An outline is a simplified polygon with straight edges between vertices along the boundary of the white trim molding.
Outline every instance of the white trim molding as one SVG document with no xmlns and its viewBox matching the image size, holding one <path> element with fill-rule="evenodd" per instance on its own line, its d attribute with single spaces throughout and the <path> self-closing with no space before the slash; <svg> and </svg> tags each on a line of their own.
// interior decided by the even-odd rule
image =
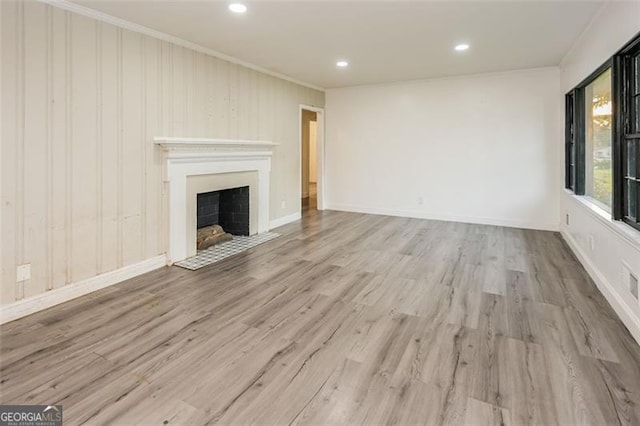
<svg viewBox="0 0 640 426">
<path fill-rule="evenodd" d="M 252 171 L 258 171 L 258 213 L 257 233 L 267 232 L 270 228 L 269 213 L 271 156 L 274 148 L 278 144 L 268 141 L 257 141 L 171 137 L 155 137 L 153 141 L 165 151 L 166 167 L 166 181 L 169 186 L 169 239 L 168 262 L 174 263 L 185 259 L 189 251 L 187 245 L 188 226 L 187 215 L 187 177 L 193 176 Z"/>
<path fill-rule="evenodd" d="M 165 266 L 166 262 L 166 258 L 163 254 L 135 264 L 130 265 L 125 267 L 58 288 L 50 291 L 0 307 L 0 325 L 49 308 L 102 289 Z"/>
<path fill-rule="evenodd" d="M 288 76 L 239 59 L 200 45 L 147 27 L 77 4 L 67 0 L 38 0 L 38 1 L 84 16 L 128 30 L 168 42 L 236 64 L 262 73 L 306 87 L 324 92 L 325 89 L 316 85 L 298 80 Z"/>
<path fill-rule="evenodd" d="M 301 213 L 300 211 L 277 219 L 275 219 L 270 222 L 270 228 L 272 229 L 277 228 L 296 221 L 301 219 Z"/>
<path fill-rule="evenodd" d="M 268 141 L 252 140 L 230 139 L 196 138 L 166 137 L 155 137 L 154 142 L 166 149 L 175 151 L 186 148 L 193 149 L 208 149 L 243 148 L 268 148 L 278 146 L 279 143 Z"/>
<path fill-rule="evenodd" d="M 329 210 L 341 211 L 390 216 L 454 222 L 508 227 L 549 231 L 559 231 L 559 224 L 555 223 L 538 223 L 481 217 L 474 217 L 434 214 L 420 210 L 400 209 L 393 209 L 361 206 L 348 204 L 336 203 L 330 203 L 325 207 Z"/>
<path fill-rule="evenodd" d="M 574 200 L 582 206 L 584 211 L 614 232 L 618 236 L 634 247 L 640 247 L 640 232 L 632 227 L 621 221 L 613 220 L 610 213 L 603 210 L 598 205 L 594 203 L 587 196 L 578 196 L 568 189 L 564 189 L 565 195 Z"/>
<path fill-rule="evenodd" d="M 623 300 L 613 286 L 590 260 L 569 232 L 564 229 L 561 233 L 563 238 L 567 243 L 596 285 L 622 321 L 636 341 L 640 344 L 640 322 L 635 314 Z"/>
<path fill-rule="evenodd" d="M 325 163 L 326 165 L 325 152 L 325 109 L 300 103 L 299 108 L 298 131 L 299 147 L 299 175 L 298 180 L 300 187 L 299 199 L 303 197 L 301 185 L 302 181 L 302 165 L 303 161 L 302 154 L 302 118 L 303 110 L 311 111 L 316 113 L 317 130 L 316 149 L 317 188 L 317 210 L 324 210 L 326 206 L 325 188 L 326 186 Z"/>
</svg>

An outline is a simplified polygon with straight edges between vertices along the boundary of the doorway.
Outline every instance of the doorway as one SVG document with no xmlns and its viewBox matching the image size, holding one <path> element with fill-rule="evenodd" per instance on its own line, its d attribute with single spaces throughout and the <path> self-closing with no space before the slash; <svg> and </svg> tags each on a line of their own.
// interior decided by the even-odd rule
<svg viewBox="0 0 640 426">
<path fill-rule="evenodd" d="M 300 115 L 301 123 L 300 127 L 301 131 L 300 137 L 301 145 L 301 171 L 300 175 L 301 181 L 301 211 L 312 211 L 321 209 L 321 203 L 318 202 L 319 198 L 321 183 L 320 160 L 322 151 L 321 147 L 320 134 L 322 118 L 321 110 L 315 108 L 309 109 L 302 105 Z"/>
</svg>

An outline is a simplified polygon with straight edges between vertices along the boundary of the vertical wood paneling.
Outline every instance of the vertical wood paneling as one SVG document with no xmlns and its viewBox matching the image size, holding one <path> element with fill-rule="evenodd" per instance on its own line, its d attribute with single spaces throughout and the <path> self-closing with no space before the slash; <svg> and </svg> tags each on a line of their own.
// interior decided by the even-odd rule
<svg viewBox="0 0 640 426">
<path fill-rule="evenodd" d="M 219 59 L 215 58 L 215 70 L 214 91 L 215 95 L 214 106 L 214 128 L 213 137 L 221 138 L 228 134 L 228 116 L 229 94 L 229 89 L 227 75 L 227 69 L 226 62 Z"/>
<path fill-rule="evenodd" d="M 237 67 L 237 82 L 244 82 L 244 84 L 237 84 L 237 106 L 236 104 L 237 111 L 236 116 L 237 118 L 238 138 L 243 139 L 249 139 L 250 137 L 249 133 L 250 123 L 249 113 L 250 99 L 249 101 L 250 93 L 250 83 L 249 70 L 243 67 Z"/>
<path fill-rule="evenodd" d="M 181 81 L 182 103 L 180 111 L 181 111 L 183 125 L 182 130 L 183 134 L 194 134 L 193 123 L 194 100 L 193 91 L 193 66 L 194 52 L 188 49 L 182 48 L 182 70 Z"/>
<path fill-rule="evenodd" d="M 67 173 L 68 167 L 67 160 L 68 156 L 67 143 L 67 74 L 67 13 L 57 8 L 51 8 L 52 18 L 52 40 L 50 40 L 51 74 L 51 168 L 50 196 L 51 202 L 51 246 L 50 250 L 51 262 L 51 281 L 53 289 L 64 286 L 67 282 L 67 192 Z"/>
<path fill-rule="evenodd" d="M 238 106 L 238 82 L 239 72 L 238 70 L 239 66 L 235 64 L 225 63 L 227 70 L 228 102 L 227 109 L 228 120 L 227 137 L 234 139 L 239 138 L 238 129 L 239 131 Z"/>
<path fill-rule="evenodd" d="M 72 282 L 73 261 L 72 240 L 73 210 L 72 201 L 72 190 L 71 185 L 73 173 L 72 174 L 73 162 L 72 137 L 73 131 L 73 84 L 73 53 L 72 42 L 73 38 L 72 25 L 72 14 L 65 11 L 65 86 L 65 118 L 64 129 L 65 143 L 64 147 L 65 157 L 65 178 L 64 183 L 65 211 L 64 237 L 65 245 L 65 285 Z"/>
<path fill-rule="evenodd" d="M 103 145 L 102 136 L 103 129 L 102 124 L 102 95 L 103 91 L 102 82 L 102 55 L 101 51 L 102 43 L 102 22 L 96 22 L 96 36 L 95 40 L 96 62 L 96 105 L 95 109 L 96 119 L 96 151 L 96 166 L 95 175 L 97 192 L 96 197 L 96 250 L 96 270 L 98 274 L 103 272 L 102 260 L 103 256 L 103 244 L 102 240 L 103 230 L 103 223 L 102 219 L 103 203 L 101 193 L 103 185 L 102 182 L 103 175 L 102 148 Z"/>
<path fill-rule="evenodd" d="M 47 201 L 48 181 L 47 170 L 48 112 L 47 85 L 48 74 L 47 51 L 47 19 L 46 8 L 34 2 L 24 2 L 24 19 L 31 30 L 24 32 L 24 139 L 22 165 L 22 192 L 30 195 L 22 198 L 24 212 L 23 235 L 23 258 L 31 261 L 31 278 L 24 287 L 24 296 L 29 297 L 46 291 L 48 271 L 47 264 L 48 260 L 46 243 L 47 239 Z M 40 123 L 36 127 L 25 123 Z"/>
<path fill-rule="evenodd" d="M 270 127 L 270 131 L 273 140 L 282 141 L 282 135 L 280 123 L 281 107 L 283 98 L 274 94 L 281 92 L 281 83 L 278 79 L 273 79 L 272 88 L 274 95 L 272 98 L 272 104 L 271 109 L 273 113 L 272 120 Z M 270 196 L 279 203 L 287 200 L 278 190 L 280 185 L 279 176 L 272 174 L 270 182 Z M 282 155 L 272 156 L 272 169 L 281 169 L 282 164 L 286 162 L 286 153 L 278 153 Z M 272 202 L 271 205 L 270 217 L 275 217 L 280 208 Z M 296 181 L 296 187 L 300 184 Z"/>
<path fill-rule="evenodd" d="M 273 113 L 274 115 L 273 104 L 273 83 L 274 79 L 270 76 L 264 74 L 260 74 L 259 79 L 259 110 L 260 110 L 258 119 L 259 135 L 259 140 L 268 140 L 272 133 Z"/>
<path fill-rule="evenodd" d="M 216 124 L 216 98 L 215 85 L 217 80 L 216 67 L 216 59 L 212 57 L 207 56 L 207 83 L 208 105 L 208 112 L 207 117 L 208 123 L 206 135 L 214 135 L 216 130 L 215 126 Z"/>
<path fill-rule="evenodd" d="M 119 190 L 119 94 L 119 38 L 118 31 L 115 27 L 108 25 L 101 25 L 99 55 L 102 68 L 99 82 L 101 103 L 99 112 L 101 124 L 100 150 L 101 162 L 101 187 L 99 193 L 101 200 L 101 210 L 100 214 L 101 230 L 100 242 L 101 246 L 101 273 L 117 269 L 119 265 Z"/>
<path fill-rule="evenodd" d="M 193 70 L 193 92 L 195 108 L 192 114 L 192 117 L 194 129 L 194 134 L 200 137 L 204 137 L 207 133 L 207 100 L 206 71 L 207 73 L 206 55 L 199 53 L 194 53 Z"/>
<path fill-rule="evenodd" d="M 126 188 L 123 192 L 123 237 L 121 249 L 123 253 L 123 266 L 142 261 L 142 224 L 141 215 L 143 199 L 142 186 L 142 177 L 146 166 L 143 162 L 142 146 L 141 142 L 143 138 L 142 89 L 142 35 L 128 31 L 124 31 L 122 38 L 122 93 L 123 97 L 122 110 L 122 154 L 121 158 L 123 183 Z"/>
<path fill-rule="evenodd" d="M 155 183 L 158 193 L 155 194 L 157 202 L 155 205 L 155 215 L 158 227 L 151 230 L 158 235 L 156 250 L 153 252 L 157 254 L 163 253 L 165 245 L 164 242 L 165 229 L 164 224 L 164 205 L 163 201 L 164 183 L 164 179 L 162 167 L 163 153 L 154 147 L 150 149 L 154 151 L 155 158 L 154 162 L 155 166 L 155 176 L 151 177 Z M 162 42 L 154 40 L 156 42 L 158 83 L 155 95 L 158 100 L 157 109 L 157 128 L 149 128 L 150 136 L 155 136 L 155 133 L 159 133 L 157 129 L 162 129 L 163 125 L 163 76 L 162 53 Z"/>
<path fill-rule="evenodd" d="M 260 73 L 250 69 L 250 86 L 249 103 L 250 101 L 249 116 L 250 123 L 249 136 L 250 139 L 259 139 L 260 105 L 259 79 Z"/>
<path fill-rule="evenodd" d="M 141 103 L 141 119 L 140 123 L 141 127 L 139 140 L 141 155 L 141 162 L 142 166 L 140 176 L 141 181 L 140 212 L 140 259 L 146 259 L 147 208 L 147 171 L 149 167 L 147 159 L 147 154 L 145 141 L 147 137 L 147 82 L 148 78 L 147 71 L 147 52 L 145 44 L 145 40 L 146 36 L 140 36 L 140 54 L 141 58 L 140 71 Z"/>
<path fill-rule="evenodd" d="M 172 105 L 171 103 L 173 124 L 172 129 L 172 135 L 185 134 L 186 128 L 184 121 L 185 111 L 185 102 L 186 94 L 184 88 L 184 48 L 172 45 L 171 49 L 172 55 L 171 70 L 172 68 Z"/>
<path fill-rule="evenodd" d="M 281 155 L 276 158 L 273 167 L 284 171 L 283 175 L 279 173 L 271 184 L 271 188 L 277 199 L 284 200 L 290 208 L 294 203 L 299 204 L 298 196 L 300 184 L 296 176 L 296 190 L 290 193 L 282 190 L 284 183 L 288 176 L 297 175 L 297 169 L 299 165 L 298 143 L 296 142 L 295 151 L 290 150 Z M 286 140 L 287 130 L 287 126 L 289 119 L 286 109 L 290 94 L 287 82 L 280 80 L 276 80 L 275 89 L 279 95 L 275 96 L 276 102 L 276 107 L 274 121 L 276 127 L 275 134 L 276 140 L 282 141 Z M 276 216 L 277 210 L 274 212 L 275 207 L 272 203 L 272 216 Z"/>
<path fill-rule="evenodd" d="M 2 142 L 4 135 L 2 127 L 0 124 L 0 241 L 1 240 L 4 232 L 3 210 L 4 201 L 2 196 L 3 184 L 3 176 L 4 178 L 2 163 L 2 158 L 3 144 Z M 0 246 L 0 284 L 4 278 L 5 265 L 3 255 L 3 248 L 1 243 Z M 0 51 L 4 48 L 2 41 L 2 39 L 5 35 L 2 30 L 4 21 L 3 20 L 3 9 L 0 4 Z M 0 97 L 0 123 L 2 120 L 2 111 L 4 104 L 4 98 Z M 5 81 L 2 76 L 2 70 L 0 70 L 0 91 Z M 2 292 L 1 285 L 0 286 L 0 293 Z M 1 56 L 0 60 L 2 60 Z"/>
<path fill-rule="evenodd" d="M 123 267 L 123 252 L 122 248 L 124 235 L 123 212 L 124 185 L 123 180 L 123 105 L 123 99 L 125 95 L 123 89 L 123 30 L 118 28 L 116 32 L 116 77 L 116 102 L 117 106 L 116 119 L 117 139 L 116 143 L 117 147 L 117 176 L 117 226 L 118 230 L 117 255 L 117 263 L 118 267 Z"/>
<path fill-rule="evenodd" d="M 1 123 L 0 125 L 0 239 L 1 241 L 4 231 L 3 210 L 4 201 L 2 196 L 3 184 L 3 176 L 4 178 L 2 163 L 3 141 L 4 134 Z M 3 248 L 1 243 L 0 246 L 0 284 L 4 278 L 5 264 L 3 256 Z M 3 9 L 0 4 L 0 49 L 1 51 L 4 47 L 2 39 L 5 35 L 2 30 L 4 22 L 3 19 Z M 0 124 L 2 120 L 2 111 L 4 104 L 4 98 L 0 97 Z M 5 81 L 2 76 L 2 70 L 0 70 L 0 91 Z M 0 293 L 2 292 L 1 285 L 0 286 Z M 2 60 L 1 56 L 0 60 Z"/>
<path fill-rule="evenodd" d="M 2 10 L 1 44 L 2 52 L 2 124 L 1 155 L 2 167 L 1 190 L 0 197 L 2 213 L 1 233 L 2 241 L 2 273 L 0 277 L 2 281 L 1 296 L 4 303 L 10 302 L 17 299 L 15 280 L 15 266 L 17 262 L 16 249 L 17 245 L 16 224 L 16 189 L 18 134 L 19 115 L 18 110 L 18 75 L 21 71 L 19 67 L 18 54 L 20 34 L 18 4 L 14 2 L 1 2 L 0 6 Z"/>
<path fill-rule="evenodd" d="M 173 135 L 173 120 L 172 116 L 173 106 L 173 102 L 172 98 L 173 92 L 173 85 L 172 76 L 173 72 L 172 51 L 172 46 L 170 43 L 162 41 L 161 43 L 161 56 L 160 75 L 161 83 L 160 87 L 161 93 L 161 121 L 162 131 L 160 132 L 162 136 L 168 136 Z"/>
<path fill-rule="evenodd" d="M 25 202 L 24 191 L 25 169 L 24 163 L 25 149 L 25 56 L 25 19 L 24 2 L 19 2 L 17 9 L 17 53 L 16 62 L 17 66 L 16 83 L 17 88 L 16 107 L 17 116 L 16 149 L 15 153 L 16 169 L 15 190 L 16 196 L 14 201 L 16 210 L 15 219 L 15 230 L 16 234 L 15 245 L 16 261 L 20 264 L 24 263 L 24 239 L 25 235 L 24 228 L 24 206 Z M 20 299 L 24 298 L 24 282 L 16 283 L 16 299 Z"/>
<path fill-rule="evenodd" d="M 159 41 L 149 37 L 144 37 L 143 43 L 144 57 L 143 67 L 144 67 L 143 80 L 145 129 L 142 141 L 147 169 L 144 178 L 144 186 L 143 191 L 144 195 L 143 214 L 144 227 L 143 231 L 144 257 L 148 258 L 162 253 L 160 246 L 161 231 L 162 227 L 160 217 L 161 202 L 160 197 L 162 186 L 162 156 L 161 151 L 156 149 L 153 143 L 153 137 L 158 135 L 158 129 L 160 128 L 161 114 L 160 106 L 161 102 L 160 55 L 160 45 Z"/>
<path fill-rule="evenodd" d="M 324 105 L 324 94 L 209 56 L 40 3 L 7 0 L 2 3 L 2 126 L 1 176 L 2 283 L 0 301 L 2 305 L 164 253 L 167 245 L 167 202 L 161 151 L 152 144 L 154 135 L 263 139 L 281 142 L 273 157 L 271 219 L 290 214 L 298 209 L 298 104 Z M 15 283 L 15 267 L 22 263 L 32 263 L 32 278 L 23 285 Z M 288 203 L 285 210 L 279 206 L 283 199 Z"/>
<path fill-rule="evenodd" d="M 160 135 L 172 136 L 172 120 L 173 102 L 172 97 L 173 93 L 172 88 L 172 46 L 169 42 L 160 41 L 160 62 L 159 71 L 160 75 L 161 121 L 160 126 L 161 128 Z M 161 233 L 161 243 L 160 250 L 164 251 L 168 244 L 168 203 L 167 190 L 168 186 L 164 181 L 166 177 L 162 173 L 163 182 L 161 188 L 160 203 L 158 212 L 160 215 L 161 227 L 157 231 Z"/>
<path fill-rule="evenodd" d="M 77 36 L 72 37 L 72 88 L 71 95 L 73 122 L 71 129 L 71 153 L 72 157 L 71 172 L 72 234 L 72 268 L 71 281 L 78 281 L 97 275 L 96 263 L 97 253 L 97 243 L 95 237 L 97 230 L 96 206 L 98 193 L 95 179 L 97 142 L 96 137 L 96 99 L 97 95 L 96 62 L 96 27 L 95 20 L 73 14 L 71 21 L 72 33 Z"/>
<path fill-rule="evenodd" d="M 54 38 L 53 25 L 53 8 L 47 5 L 46 10 L 47 27 L 46 32 L 46 65 L 47 69 L 46 82 L 47 91 L 46 96 L 46 120 L 47 124 L 46 161 L 46 189 L 45 193 L 47 213 L 45 229 L 46 240 L 45 251 L 46 260 L 44 281 L 46 290 L 52 290 L 54 273 L 53 262 L 53 254 L 51 249 L 53 241 L 53 202 L 52 198 L 53 190 L 53 106 L 53 42 Z"/>
</svg>

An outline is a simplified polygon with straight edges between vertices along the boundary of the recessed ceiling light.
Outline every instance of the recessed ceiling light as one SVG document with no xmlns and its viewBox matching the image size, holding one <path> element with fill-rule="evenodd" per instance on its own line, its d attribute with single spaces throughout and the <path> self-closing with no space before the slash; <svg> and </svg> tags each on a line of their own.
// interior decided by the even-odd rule
<svg viewBox="0 0 640 426">
<path fill-rule="evenodd" d="M 470 46 L 467 44 L 459 44 L 455 46 L 455 50 L 458 51 L 464 51 L 468 49 L 469 49 Z"/>
<path fill-rule="evenodd" d="M 247 11 L 247 7 L 243 4 L 239 3 L 233 3 L 229 5 L 229 10 L 230 10 L 235 13 L 244 13 Z"/>
<path fill-rule="evenodd" d="M 341 60 L 337 62 L 336 61 L 336 66 L 339 67 L 343 68 L 348 66 L 350 64 L 347 61 Z"/>
</svg>

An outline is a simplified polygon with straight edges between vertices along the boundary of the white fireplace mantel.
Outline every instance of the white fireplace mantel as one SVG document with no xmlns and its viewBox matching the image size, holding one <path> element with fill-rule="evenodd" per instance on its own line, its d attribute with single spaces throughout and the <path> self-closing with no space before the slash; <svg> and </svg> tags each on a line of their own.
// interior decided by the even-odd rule
<svg viewBox="0 0 640 426">
<path fill-rule="evenodd" d="M 154 142 L 164 150 L 166 163 L 166 180 L 169 185 L 169 245 L 168 260 L 171 264 L 187 258 L 187 234 L 196 230 L 187 229 L 187 178 L 191 176 L 252 171 L 258 171 L 258 216 L 257 231 L 260 233 L 269 231 L 269 198 L 271 159 L 274 148 L 280 144 L 268 141 L 238 140 L 178 137 L 155 137 Z"/>
<path fill-rule="evenodd" d="M 250 150 L 271 151 L 274 147 L 280 144 L 269 141 L 230 139 L 195 138 L 177 137 L 154 137 L 155 144 L 162 146 L 166 151 L 173 152 L 180 152 L 197 150 L 198 151 L 245 151 Z"/>
</svg>

